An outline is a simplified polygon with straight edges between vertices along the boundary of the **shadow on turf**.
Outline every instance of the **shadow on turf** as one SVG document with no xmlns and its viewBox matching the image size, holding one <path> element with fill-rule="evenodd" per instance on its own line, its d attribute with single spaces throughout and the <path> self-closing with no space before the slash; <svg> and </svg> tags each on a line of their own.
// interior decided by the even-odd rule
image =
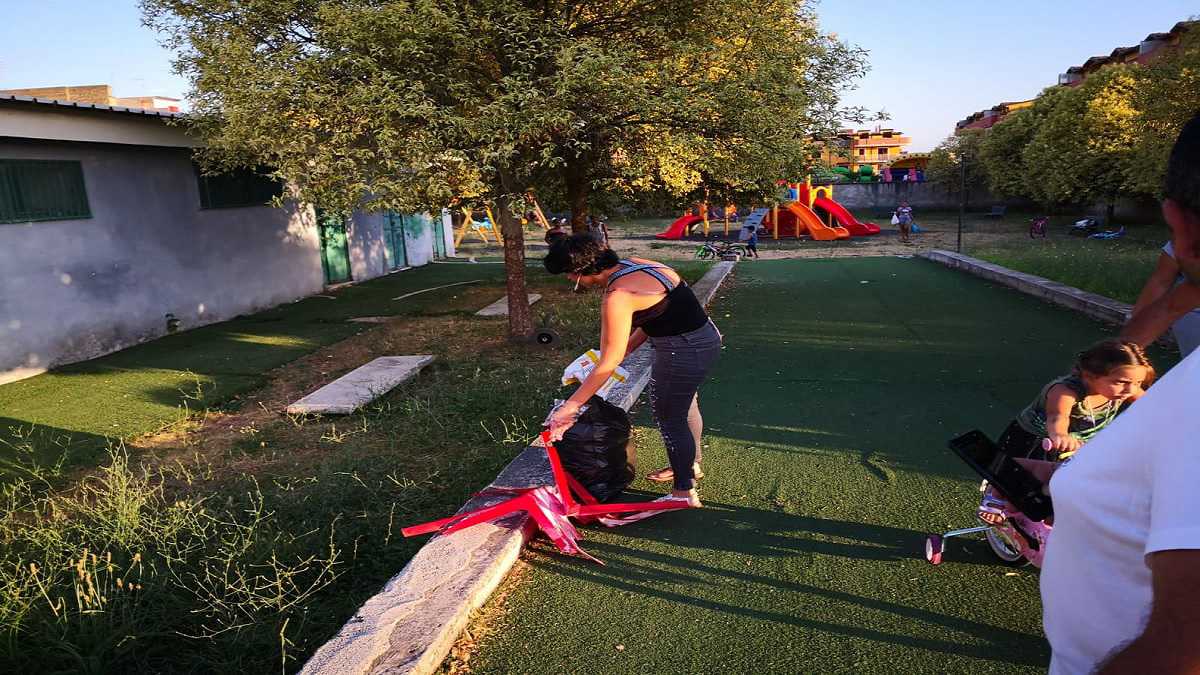
<svg viewBox="0 0 1200 675">
<path fill-rule="evenodd" d="M 530 564 L 553 573 L 671 602 L 694 606 L 703 610 L 731 614 L 853 638 L 1025 666 L 1045 667 L 1049 656 L 1044 639 L 1030 634 L 919 608 L 831 589 L 700 563 L 695 560 L 601 542 L 591 542 L 587 547 L 608 561 L 608 566 L 601 567 L 560 556 L 539 556 L 529 560 Z M 736 605 L 670 589 L 698 585 L 699 577 L 722 578 L 738 584 L 754 585 L 857 606 L 971 636 L 971 643 L 892 632 L 865 626 L 842 624 L 774 611 Z M 663 569 L 664 565 L 679 571 Z"/>
<path fill-rule="evenodd" d="M 7 417 L 0 417 L 0 485 L 16 479 L 43 480 L 57 477 L 62 467 L 69 466 L 83 462 L 95 463 L 101 459 L 114 439 L 104 436 L 32 423 L 23 420 Z"/>
<path fill-rule="evenodd" d="M 907 529 L 841 520 L 825 519 L 779 511 L 706 501 L 705 508 L 688 512 L 689 522 L 685 528 L 667 518 L 652 520 L 621 531 L 622 536 L 631 540 L 668 541 L 673 546 L 731 552 L 759 557 L 779 557 L 805 555 L 823 555 L 874 561 L 899 561 L 923 559 L 926 533 Z M 955 563 L 994 565 L 996 561 L 979 541 L 980 545 L 953 548 Z M 627 493 L 630 499 L 650 499 L 655 495 L 633 491 Z"/>
</svg>

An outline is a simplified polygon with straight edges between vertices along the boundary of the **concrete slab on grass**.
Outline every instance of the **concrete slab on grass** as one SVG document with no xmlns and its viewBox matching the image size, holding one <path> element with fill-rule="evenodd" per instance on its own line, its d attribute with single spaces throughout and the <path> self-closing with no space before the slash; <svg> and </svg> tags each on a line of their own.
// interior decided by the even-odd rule
<svg viewBox="0 0 1200 675">
<path fill-rule="evenodd" d="M 532 520 L 526 514 L 515 514 L 507 518 L 466 528 L 449 536 L 434 536 L 380 592 L 368 600 L 331 640 L 318 649 L 302 669 L 302 675 L 423 674 L 436 672 L 470 619 L 471 612 L 481 606 L 508 573 L 533 530 Z M 553 484 L 546 453 L 538 446 L 529 446 L 513 460 L 494 481 L 490 487 L 517 488 Z M 622 365 L 631 373 L 627 381 L 612 388 L 606 399 L 627 410 L 635 403 L 649 380 L 653 350 L 647 343 L 626 358 Z M 707 305 L 736 263 L 723 262 L 716 265 L 692 288 L 702 303 Z M 459 510 L 460 514 L 505 500 L 508 495 L 475 497 Z"/>
<path fill-rule="evenodd" d="M 508 306 L 507 297 L 504 297 L 476 312 L 477 316 L 493 317 L 498 316 L 508 316 Z M 541 299 L 541 294 L 531 293 L 528 296 L 529 305 L 533 305 L 536 302 Z"/>
<path fill-rule="evenodd" d="M 349 322 L 376 324 L 381 324 L 386 323 L 396 317 L 392 316 L 365 316 L 363 317 L 356 317 L 348 319 Z"/>
<path fill-rule="evenodd" d="M 288 406 L 286 410 L 291 414 L 350 414 L 414 376 L 435 358 L 431 355 L 379 357 L 348 373 Z"/>
</svg>

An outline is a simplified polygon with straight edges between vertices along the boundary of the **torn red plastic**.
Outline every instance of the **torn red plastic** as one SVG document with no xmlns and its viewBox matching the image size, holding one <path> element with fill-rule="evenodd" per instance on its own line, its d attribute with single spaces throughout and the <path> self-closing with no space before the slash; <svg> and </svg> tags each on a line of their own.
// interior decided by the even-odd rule
<svg viewBox="0 0 1200 675">
<path fill-rule="evenodd" d="M 666 499 L 649 502 L 601 504 L 573 477 L 563 468 L 556 449 L 550 441 L 548 432 L 543 432 L 541 436 L 552 471 L 555 485 L 529 488 L 493 488 L 483 491 L 479 495 L 510 494 L 515 496 L 492 506 L 402 529 L 403 536 L 407 537 L 434 532 L 448 534 L 482 522 L 491 521 L 521 511 L 528 513 L 539 529 L 564 553 L 580 556 L 601 564 L 603 563 L 583 550 L 577 542 L 582 537 L 570 519 L 574 518 L 584 523 L 598 521 L 610 527 L 635 522 L 660 511 L 681 509 L 691 507 L 687 499 Z M 621 518 L 613 516 L 619 513 L 632 513 L 636 515 Z"/>
</svg>

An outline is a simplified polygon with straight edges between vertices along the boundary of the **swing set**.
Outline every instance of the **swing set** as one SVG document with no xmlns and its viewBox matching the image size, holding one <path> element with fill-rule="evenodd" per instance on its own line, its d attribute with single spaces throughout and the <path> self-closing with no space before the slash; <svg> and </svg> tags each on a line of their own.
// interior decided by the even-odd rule
<svg viewBox="0 0 1200 675">
<path fill-rule="evenodd" d="M 485 203 L 482 207 L 462 206 L 461 210 L 463 217 L 462 225 L 457 228 L 454 243 L 456 249 L 468 234 L 472 233 L 485 244 L 492 244 L 488 237 L 492 237 L 497 245 L 502 245 L 502 239 L 501 230 L 489 205 Z M 535 223 L 544 230 L 549 230 L 550 226 L 542 209 L 533 194 L 529 193 L 525 197 L 529 208 L 520 218 L 523 227 Z M 481 221 L 475 220 L 473 216 L 481 210 L 485 218 Z"/>
</svg>

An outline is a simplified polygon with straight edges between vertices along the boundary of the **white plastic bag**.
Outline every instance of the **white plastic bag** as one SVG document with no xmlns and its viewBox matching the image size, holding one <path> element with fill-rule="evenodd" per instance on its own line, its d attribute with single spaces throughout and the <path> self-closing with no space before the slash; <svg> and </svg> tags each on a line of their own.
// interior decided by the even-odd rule
<svg viewBox="0 0 1200 675">
<path fill-rule="evenodd" d="M 563 372 L 561 381 L 563 385 L 580 384 L 589 376 L 600 359 L 600 351 L 591 349 L 573 360 Z M 630 374 L 619 365 L 612 375 L 596 393 L 603 398 L 616 383 L 626 381 Z"/>
<path fill-rule="evenodd" d="M 892 225 L 899 225 L 900 221 L 898 216 L 894 211 L 890 221 Z"/>
</svg>

